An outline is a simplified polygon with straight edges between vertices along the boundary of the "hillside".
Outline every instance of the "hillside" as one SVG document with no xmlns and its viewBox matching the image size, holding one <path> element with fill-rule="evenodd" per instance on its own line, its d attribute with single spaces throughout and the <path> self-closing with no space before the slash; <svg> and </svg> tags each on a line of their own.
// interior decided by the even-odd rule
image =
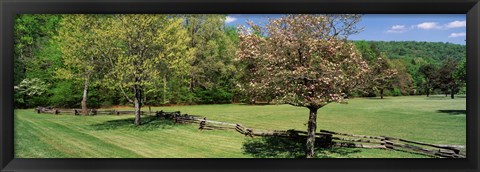
<svg viewBox="0 0 480 172">
<path fill-rule="evenodd" d="M 388 58 L 395 59 L 422 59 L 428 62 L 440 63 L 443 60 L 447 58 L 461 59 L 466 57 L 466 46 L 457 44 L 437 42 L 426 42 L 404 41 L 354 41 L 357 46 L 364 43 L 368 43 L 369 44 L 378 51 L 384 53 Z"/>
<path fill-rule="evenodd" d="M 378 57 L 380 57 L 380 54 L 389 59 L 391 64 L 399 73 L 397 80 L 394 84 L 393 93 L 387 91 L 387 95 L 398 95 L 419 94 L 423 94 L 423 91 L 425 80 L 419 73 L 420 66 L 427 64 L 432 64 L 439 68 L 443 65 L 445 60 L 449 59 L 453 59 L 453 61 L 460 62 L 466 59 L 466 46 L 457 44 L 437 42 L 426 42 L 404 41 L 354 41 L 357 48 L 362 54 L 363 57 L 373 65 Z"/>
</svg>

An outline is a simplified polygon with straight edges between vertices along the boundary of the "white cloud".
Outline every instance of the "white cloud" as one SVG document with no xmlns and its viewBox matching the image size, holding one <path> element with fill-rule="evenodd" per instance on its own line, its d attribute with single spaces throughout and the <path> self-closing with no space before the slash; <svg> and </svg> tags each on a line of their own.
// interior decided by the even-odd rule
<svg viewBox="0 0 480 172">
<path fill-rule="evenodd" d="M 392 26 L 388 31 L 387 29 L 387 33 L 402 33 L 406 31 L 407 29 L 405 25 L 396 25 Z"/>
<path fill-rule="evenodd" d="M 229 16 L 226 16 L 226 20 L 225 21 L 226 23 L 230 23 L 236 21 L 237 19 L 237 18 Z"/>
<path fill-rule="evenodd" d="M 393 25 L 391 29 L 399 30 L 404 29 L 405 29 L 405 25 L 394 25 L 394 27 Z"/>
<path fill-rule="evenodd" d="M 455 28 L 466 27 L 466 21 L 464 20 L 462 21 L 455 21 L 442 25 L 437 24 L 439 23 L 433 22 L 425 22 L 418 24 L 413 27 L 426 30 L 435 29 L 450 29 Z"/>
<path fill-rule="evenodd" d="M 454 21 L 449 23 L 445 25 L 445 28 L 449 29 L 450 28 L 455 28 L 466 27 L 466 21 L 464 20 L 462 21 Z"/>
<path fill-rule="evenodd" d="M 462 32 L 458 33 L 451 33 L 449 36 L 449 38 L 464 37 L 466 36 L 466 33 L 465 32 Z"/>
<path fill-rule="evenodd" d="M 415 26 L 418 28 L 426 30 L 435 29 L 441 29 L 442 27 L 435 22 L 425 22 L 421 23 Z"/>
</svg>

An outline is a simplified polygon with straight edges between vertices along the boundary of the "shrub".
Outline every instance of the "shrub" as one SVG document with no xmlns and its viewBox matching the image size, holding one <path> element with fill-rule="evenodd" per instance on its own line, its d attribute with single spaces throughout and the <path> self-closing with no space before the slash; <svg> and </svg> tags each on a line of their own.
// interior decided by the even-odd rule
<svg viewBox="0 0 480 172">
<path fill-rule="evenodd" d="M 56 84 L 50 91 L 51 96 L 49 98 L 49 104 L 53 106 L 60 107 L 80 107 L 80 105 L 82 97 L 82 93 L 83 89 L 78 85 L 82 85 L 80 84 L 76 84 L 75 85 L 73 81 L 61 81 L 56 83 Z"/>
<path fill-rule="evenodd" d="M 397 88 L 394 88 L 391 92 L 392 96 L 401 96 L 402 94 L 401 90 Z"/>
</svg>

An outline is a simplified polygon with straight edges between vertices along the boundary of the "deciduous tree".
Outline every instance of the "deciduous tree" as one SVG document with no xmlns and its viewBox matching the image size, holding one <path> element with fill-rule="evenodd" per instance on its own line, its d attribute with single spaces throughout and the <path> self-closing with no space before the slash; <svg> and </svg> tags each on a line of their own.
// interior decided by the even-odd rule
<svg viewBox="0 0 480 172">
<path fill-rule="evenodd" d="M 83 89 L 83 93 L 81 102 L 82 114 L 87 115 L 87 99 L 89 88 L 94 77 L 101 76 L 101 69 L 105 67 L 104 58 L 112 54 L 112 46 L 104 44 L 105 39 L 112 38 L 98 32 L 101 28 L 105 21 L 104 16 L 100 15 L 86 14 L 80 14 L 78 15 L 67 15 L 61 20 L 59 33 L 55 40 L 59 43 L 60 50 L 62 54 L 63 66 L 57 70 L 57 77 L 65 79 L 71 79 L 83 81 L 84 84 Z M 103 42 L 98 40 L 100 39 L 104 39 Z"/>
<path fill-rule="evenodd" d="M 190 72 L 189 77 L 190 81 L 189 88 L 190 92 L 195 95 L 198 100 L 203 103 L 217 103 L 230 102 L 231 100 L 234 74 L 236 70 L 233 64 L 233 60 L 235 57 L 236 46 L 231 38 L 227 34 L 227 29 L 225 26 L 226 15 L 186 15 L 185 26 L 191 39 L 188 45 L 195 50 L 193 58 L 190 62 Z"/>
<path fill-rule="evenodd" d="M 380 98 L 383 99 L 385 89 L 391 89 L 393 85 L 392 84 L 394 83 L 392 83 L 395 78 L 397 74 L 396 70 L 392 68 L 391 63 L 390 65 L 389 60 L 383 57 L 380 57 L 375 60 L 372 65 L 370 65 L 369 80 L 370 83 L 372 88 L 380 92 Z"/>
<path fill-rule="evenodd" d="M 441 90 L 445 92 L 446 96 L 450 91 L 450 95 L 453 100 L 454 98 L 454 94 L 458 91 L 458 87 L 459 83 L 455 77 L 455 72 L 457 69 L 458 64 L 455 60 L 448 58 L 447 59 L 443 61 L 443 65 L 441 67 L 438 71 L 438 75 L 436 78 L 436 82 Z"/>
<path fill-rule="evenodd" d="M 425 84 L 424 84 L 426 96 L 429 97 L 431 89 L 433 89 L 434 85 L 435 78 L 437 75 L 436 73 L 438 69 L 432 64 L 428 63 L 421 66 L 420 65 L 419 72 L 425 79 Z"/>
<path fill-rule="evenodd" d="M 306 157 L 310 158 L 314 156 L 314 149 L 317 114 L 318 109 L 332 102 L 344 102 L 344 91 L 352 88 L 362 81 L 363 76 L 368 70 L 368 66 L 352 43 L 346 41 L 348 36 L 359 31 L 356 25 L 360 21 L 361 15 L 288 15 L 277 19 L 271 19 L 268 24 L 264 27 L 251 23 L 249 28 L 241 28 L 240 35 L 241 45 L 237 54 L 239 59 L 259 59 L 255 62 L 256 70 L 264 76 L 258 80 L 252 81 L 252 84 L 258 85 L 263 89 L 274 89 L 277 103 L 286 103 L 296 106 L 306 107 L 310 110 L 308 122 L 308 133 Z M 261 35 L 255 34 L 251 28 L 260 28 Z"/>
<path fill-rule="evenodd" d="M 115 33 L 117 39 L 111 41 L 115 41 L 117 55 L 113 56 L 108 59 L 110 62 L 110 71 L 107 75 L 107 83 L 115 88 L 119 88 L 127 99 L 135 105 L 135 125 L 141 125 L 140 118 L 144 93 L 149 91 L 148 89 L 152 87 L 155 82 L 162 79 L 167 68 L 165 67 L 182 69 L 174 65 L 183 65 L 189 58 L 189 50 L 187 44 L 190 40 L 185 29 L 183 29 L 182 24 L 183 20 L 177 17 L 165 15 L 150 15 L 131 14 L 127 15 L 118 15 L 110 20 L 111 29 L 110 31 Z"/>
</svg>

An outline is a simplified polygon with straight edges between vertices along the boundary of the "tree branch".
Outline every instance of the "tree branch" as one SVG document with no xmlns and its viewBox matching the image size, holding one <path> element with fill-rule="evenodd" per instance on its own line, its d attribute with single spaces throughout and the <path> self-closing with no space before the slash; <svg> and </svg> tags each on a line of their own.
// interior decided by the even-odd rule
<svg viewBox="0 0 480 172">
<path fill-rule="evenodd" d="M 131 100 L 126 94 L 123 88 L 122 88 L 122 86 L 120 85 L 120 88 L 123 95 L 124 95 L 125 97 L 131 103 L 135 102 Z M 121 84 L 121 83 L 120 83 Z"/>
</svg>

